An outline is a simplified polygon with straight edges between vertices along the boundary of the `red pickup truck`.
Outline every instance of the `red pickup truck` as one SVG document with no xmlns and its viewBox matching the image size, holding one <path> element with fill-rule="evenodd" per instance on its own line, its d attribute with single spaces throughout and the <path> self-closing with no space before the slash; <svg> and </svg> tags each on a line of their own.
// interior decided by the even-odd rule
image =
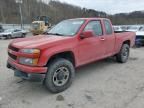
<svg viewBox="0 0 144 108">
<path fill-rule="evenodd" d="M 115 56 L 118 62 L 123 63 L 127 62 L 129 55 L 130 47 L 134 46 L 135 40 L 135 33 L 131 32 L 120 32 L 114 33 L 112 25 L 109 19 L 101 18 L 78 18 L 76 19 L 71 19 L 65 20 L 61 22 L 49 30 L 47 34 L 35 37 L 31 37 L 23 39 L 17 39 L 11 42 L 8 47 L 8 56 L 9 54 L 8 60 L 7 67 L 12 69 L 15 71 L 15 75 L 24 78 L 28 78 L 34 74 L 44 75 L 44 83 L 48 89 L 50 91 L 54 93 L 62 92 L 70 86 L 74 78 L 75 74 L 75 68 L 96 61 L 112 56 Z"/>
</svg>

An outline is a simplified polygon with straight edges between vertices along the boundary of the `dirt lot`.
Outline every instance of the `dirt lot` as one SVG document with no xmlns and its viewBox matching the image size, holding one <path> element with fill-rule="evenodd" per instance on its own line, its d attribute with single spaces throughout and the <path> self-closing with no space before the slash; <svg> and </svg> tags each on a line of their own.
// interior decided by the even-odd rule
<svg viewBox="0 0 144 108">
<path fill-rule="evenodd" d="M 58 94 L 52 94 L 46 90 L 46 89 L 41 83 L 35 82 L 24 81 L 20 79 L 13 76 L 13 71 L 6 68 L 7 52 L 7 47 L 10 41 L 11 40 L 0 40 L 0 97 L 0 108 L 144 108 L 144 48 L 131 49 L 131 55 L 128 63 L 122 64 L 116 63 L 113 59 L 109 59 L 97 62 L 77 69 L 76 77 L 74 83 L 69 89 L 62 93 Z"/>
</svg>

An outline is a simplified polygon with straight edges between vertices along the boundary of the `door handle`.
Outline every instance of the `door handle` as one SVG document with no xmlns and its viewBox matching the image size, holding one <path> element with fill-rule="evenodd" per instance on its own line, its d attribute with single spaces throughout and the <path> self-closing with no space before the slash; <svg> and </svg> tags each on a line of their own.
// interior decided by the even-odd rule
<svg viewBox="0 0 144 108">
<path fill-rule="evenodd" d="M 105 41 L 105 38 L 100 38 L 101 41 Z"/>
</svg>

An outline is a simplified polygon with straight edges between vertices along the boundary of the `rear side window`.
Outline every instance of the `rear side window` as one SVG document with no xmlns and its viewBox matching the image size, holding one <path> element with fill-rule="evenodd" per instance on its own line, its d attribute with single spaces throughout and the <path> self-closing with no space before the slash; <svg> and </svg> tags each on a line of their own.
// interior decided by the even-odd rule
<svg viewBox="0 0 144 108">
<path fill-rule="evenodd" d="M 108 20 L 104 20 L 104 22 L 106 30 L 106 34 L 110 35 L 111 33 L 112 35 L 112 29 L 111 24 Z"/>
<path fill-rule="evenodd" d="M 101 23 L 100 21 L 92 21 L 88 23 L 84 30 L 85 31 L 92 30 L 93 31 L 95 35 L 99 36 L 103 35 L 103 33 Z"/>
</svg>

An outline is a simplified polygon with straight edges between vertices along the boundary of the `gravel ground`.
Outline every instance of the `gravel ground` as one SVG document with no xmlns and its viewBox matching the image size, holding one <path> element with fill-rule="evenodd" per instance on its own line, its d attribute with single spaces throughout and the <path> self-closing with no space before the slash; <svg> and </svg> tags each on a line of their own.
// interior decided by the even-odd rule
<svg viewBox="0 0 144 108">
<path fill-rule="evenodd" d="M 76 70 L 77 71 L 75 80 L 73 84 L 69 89 L 62 93 L 56 94 L 52 94 L 46 90 L 46 89 L 41 83 L 37 82 L 31 82 L 22 80 L 13 76 L 13 71 L 6 68 L 7 52 L 7 47 L 10 41 L 11 40 L 0 40 L 0 97 L 0 108 L 57 108 L 144 108 L 144 48 L 131 49 L 131 54 L 129 60 L 126 64 L 120 64 L 116 62 L 111 58 L 94 63 L 82 67 Z"/>
</svg>

